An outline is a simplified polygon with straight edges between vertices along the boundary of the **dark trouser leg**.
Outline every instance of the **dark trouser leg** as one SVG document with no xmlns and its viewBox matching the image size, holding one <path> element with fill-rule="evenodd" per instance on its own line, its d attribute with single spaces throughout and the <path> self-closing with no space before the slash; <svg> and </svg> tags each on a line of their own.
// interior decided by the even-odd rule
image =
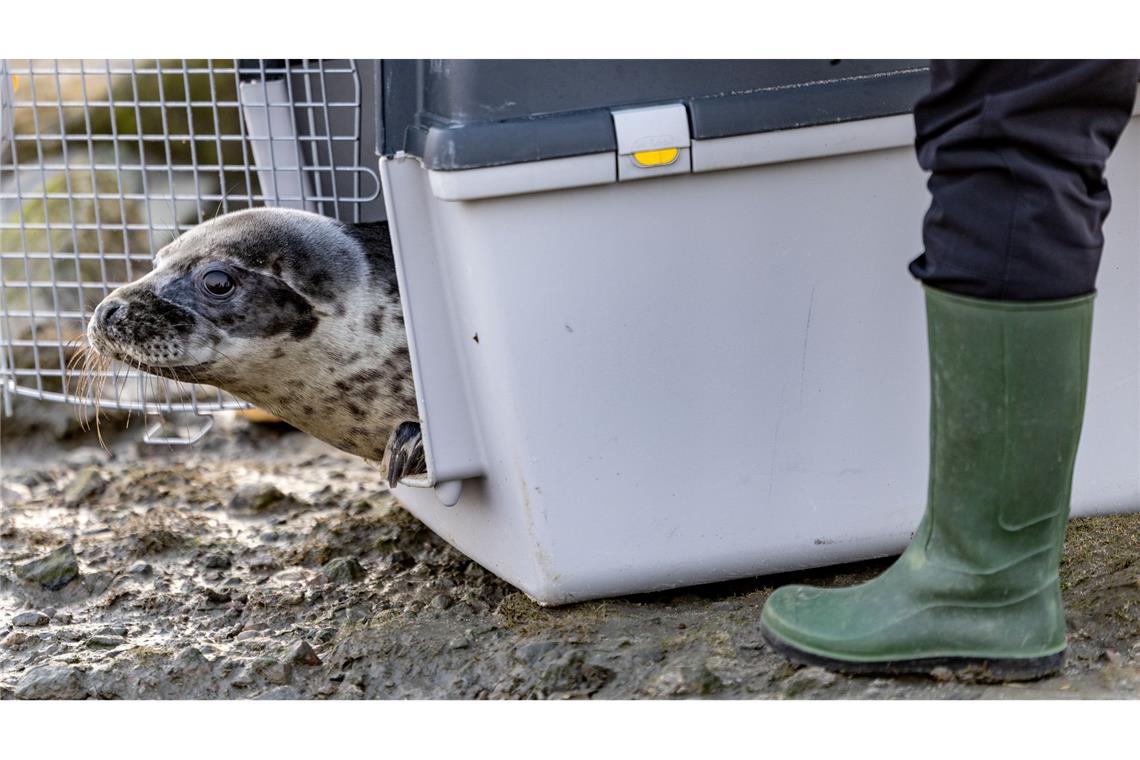
<svg viewBox="0 0 1140 760">
<path fill-rule="evenodd" d="M 933 197 L 923 228 L 925 252 L 910 264 L 912 275 L 939 289 L 982 298 L 1018 301 L 1064 298 L 1093 292 L 1103 242 L 1101 227 L 1110 207 L 1110 195 L 1103 176 L 1105 163 L 1130 117 L 1140 75 L 1140 61 L 934 61 L 931 73 L 931 91 L 915 108 L 916 146 L 920 165 L 932 173 L 928 185 Z"/>
</svg>

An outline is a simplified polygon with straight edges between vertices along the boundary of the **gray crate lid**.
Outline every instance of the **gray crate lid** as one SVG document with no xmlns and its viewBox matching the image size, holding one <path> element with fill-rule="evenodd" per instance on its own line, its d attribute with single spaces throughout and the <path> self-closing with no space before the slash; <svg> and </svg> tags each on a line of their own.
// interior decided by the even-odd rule
<svg viewBox="0 0 1140 760">
<path fill-rule="evenodd" d="M 609 108 L 642 104 L 680 102 L 688 107 L 693 139 L 709 139 L 907 113 L 929 86 L 926 60 L 395 60 L 377 61 L 378 98 L 378 153 L 389 156 L 401 151 L 421 158 L 428 169 L 450 171 L 614 151 L 616 146 Z"/>
</svg>

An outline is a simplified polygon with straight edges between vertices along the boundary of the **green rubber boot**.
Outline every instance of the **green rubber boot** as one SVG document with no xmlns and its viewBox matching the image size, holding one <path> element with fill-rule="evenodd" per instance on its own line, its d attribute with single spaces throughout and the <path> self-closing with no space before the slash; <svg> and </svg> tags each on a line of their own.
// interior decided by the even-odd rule
<svg viewBox="0 0 1140 760">
<path fill-rule="evenodd" d="M 965 297 L 926 287 L 926 301 L 931 377 L 931 456 L 927 507 L 914 538 L 899 559 L 876 579 L 845 589 L 784 586 L 772 594 L 761 613 L 761 628 L 770 645 L 792 660 L 850 673 L 928 673 L 944 667 L 962 677 L 980 680 L 1018 680 L 1036 678 L 1060 669 L 1067 640 L 1058 571 L 1069 510 L 1071 482 L 1084 408 L 1093 303 L 1093 295 L 1046 302 L 1005 302 Z"/>
</svg>

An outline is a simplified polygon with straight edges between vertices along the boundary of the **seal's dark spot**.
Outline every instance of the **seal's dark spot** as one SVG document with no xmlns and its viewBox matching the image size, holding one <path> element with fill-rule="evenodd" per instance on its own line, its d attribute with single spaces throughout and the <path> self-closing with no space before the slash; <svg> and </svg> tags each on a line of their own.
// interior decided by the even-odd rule
<svg viewBox="0 0 1140 760">
<path fill-rule="evenodd" d="M 378 335 L 383 334 L 383 324 L 385 313 L 383 309 L 380 309 L 369 315 L 367 322 L 367 327 L 373 334 Z"/>
<path fill-rule="evenodd" d="M 307 319 L 298 322 L 290 331 L 293 338 L 300 340 L 309 337 L 315 329 L 319 321 L 318 318 L 310 314 Z"/>
<path fill-rule="evenodd" d="M 374 401 L 379 393 L 378 387 L 374 384 L 366 384 L 358 387 L 353 394 L 355 397 L 366 403 Z"/>
<path fill-rule="evenodd" d="M 347 379 L 350 383 L 356 385 L 383 379 L 384 373 L 382 370 L 374 368 L 369 368 L 352 373 Z"/>
</svg>

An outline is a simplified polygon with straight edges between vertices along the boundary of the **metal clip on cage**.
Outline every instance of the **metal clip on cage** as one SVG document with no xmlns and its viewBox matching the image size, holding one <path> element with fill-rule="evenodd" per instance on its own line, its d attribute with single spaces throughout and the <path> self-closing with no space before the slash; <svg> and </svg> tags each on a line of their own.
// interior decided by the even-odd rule
<svg viewBox="0 0 1140 760">
<path fill-rule="evenodd" d="M 212 421 L 187 434 L 164 434 L 163 415 L 209 413 L 247 406 L 214 388 L 167 382 L 116 363 L 80 391 L 66 371 L 94 307 L 114 288 L 138 278 L 149 269 L 155 252 L 182 232 L 219 214 L 261 205 L 301 208 L 355 223 L 384 217 L 377 171 L 363 163 L 363 145 L 370 145 L 371 119 L 363 123 L 370 134 L 362 134 L 361 106 L 371 98 L 372 78 L 361 78 L 355 60 L 4 60 L 0 60 L 0 382 L 5 416 L 13 414 L 16 396 L 114 410 L 133 410 L 158 417 L 143 438 L 155 443 L 192 443 L 208 431 Z"/>
</svg>

